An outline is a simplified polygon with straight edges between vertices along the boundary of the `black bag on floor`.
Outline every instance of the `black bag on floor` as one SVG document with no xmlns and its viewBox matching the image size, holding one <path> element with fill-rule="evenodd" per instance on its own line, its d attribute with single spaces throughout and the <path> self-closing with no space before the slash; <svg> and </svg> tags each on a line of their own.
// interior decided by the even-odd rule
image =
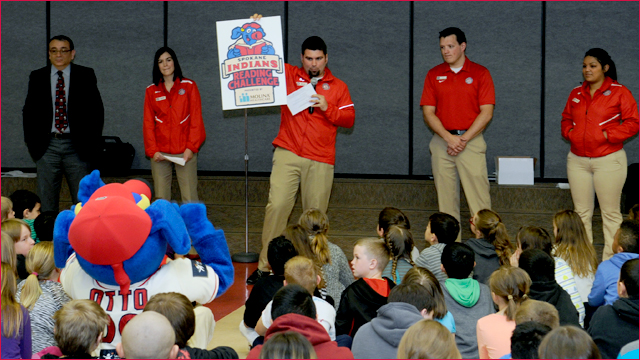
<svg viewBox="0 0 640 360">
<path fill-rule="evenodd" d="M 135 156 L 135 148 L 129 143 L 124 143 L 118 136 L 103 136 L 100 154 L 98 155 L 97 168 L 100 170 L 101 176 L 127 176 L 131 168 L 133 160 Z"/>
</svg>

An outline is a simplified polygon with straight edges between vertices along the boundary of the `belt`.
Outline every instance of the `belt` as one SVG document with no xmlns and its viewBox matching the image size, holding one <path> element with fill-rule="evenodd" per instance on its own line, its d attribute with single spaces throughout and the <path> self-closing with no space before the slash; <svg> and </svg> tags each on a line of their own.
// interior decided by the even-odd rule
<svg viewBox="0 0 640 360">
<path fill-rule="evenodd" d="M 460 135 L 464 134 L 467 130 L 448 130 L 448 132 L 454 135 Z"/>
<path fill-rule="evenodd" d="M 60 139 L 71 139 L 71 134 L 69 133 L 59 133 L 53 132 L 50 134 L 51 138 Z"/>
</svg>

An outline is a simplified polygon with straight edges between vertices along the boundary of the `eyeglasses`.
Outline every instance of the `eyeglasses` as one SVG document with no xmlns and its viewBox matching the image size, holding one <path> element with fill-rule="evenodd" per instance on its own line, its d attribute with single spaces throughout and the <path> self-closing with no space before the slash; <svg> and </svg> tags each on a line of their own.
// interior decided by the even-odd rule
<svg viewBox="0 0 640 360">
<path fill-rule="evenodd" d="M 60 53 L 63 55 L 67 55 L 71 50 L 64 48 L 59 50 L 57 49 L 49 49 L 49 53 L 53 55 Z"/>
</svg>

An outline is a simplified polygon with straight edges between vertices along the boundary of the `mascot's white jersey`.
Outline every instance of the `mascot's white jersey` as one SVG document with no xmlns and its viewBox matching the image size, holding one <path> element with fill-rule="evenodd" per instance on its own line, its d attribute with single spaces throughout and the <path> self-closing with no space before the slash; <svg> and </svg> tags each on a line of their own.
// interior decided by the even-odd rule
<svg viewBox="0 0 640 360">
<path fill-rule="evenodd" d="M 131 284 L 129 293 L 122 294 L 119 286 L 108 285 L 96 281 L 81 268 L 74 253 L 67 261 L 66 266 L 61 272 L 60 280 L 65 290 L 72 299 L 90 299 L 96 301 L 107 313 L 112 318 L 106 335 L 101 346 L 101 355 L 108 357 L 115 352 L 115 345 L 121 341 L 121 333 L 128 321 L 134 316 L 142 312 L 148 300 L 154 295 L 159 293 L 174 292 L 184 294 L 189 300 L 204 304 L 211 302 L 216 297 L 219 286 L 219 278 L 212 268 L 200 262 L 182 258 L 171 261 L 159 268 L 154 274 L 143 281 Z"/>
</svg>

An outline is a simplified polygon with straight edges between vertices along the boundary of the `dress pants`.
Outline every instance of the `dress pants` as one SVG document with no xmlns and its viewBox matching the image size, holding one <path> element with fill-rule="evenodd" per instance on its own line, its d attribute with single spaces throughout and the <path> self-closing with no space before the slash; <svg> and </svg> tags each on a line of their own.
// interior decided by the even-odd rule
<svg viewBox="0 0 640 360">
<path fill-rule="evenodd" d="M 483 209 L 491 209 L 490 188 L 486 163 L 486 143 L 481 133 L 468 142 L 464 150 L 454 157 L 447 153 L 447 142 L 435 133 L 429 145 L 432 164 L 432 170 L 438 199 L 439 211 L 452 215 L 462 224 L 467 223 L 460 220 L 460 182 L 462 184 L 470 211 L 471 216 Z M 458 241 L 462 238 L 459 232 Z"/>
<path fill-rule="evenodd" d="M 61 139 L 51 138 L 49 145 L 44 155 L 36 161 L 37 181 L 37 191 L 41 201 L 41 211 L 59 211 L 60 192 L 63 174 L 66 177 L 73 204 L 78 204 L 78 192 L 80 180 L 90 172 L 90 167 L 88 163 L 80 159 L 74 146 L 71 139 Z"/>
<path fill-rule="evenodd" d="M 216 323 L 212 311 L 207 307 L 197 304 L 194 309 L 195 315 L 195 331 L 191 338 L 187 341 L 187 345 L 193 348 L 208 349 L 208 346 L 213 337 L 215 325 Z"/>
<path fill-rule="evenodd" d="M 334 169 L 333 165 L 312 160 L 301 157 L 286 149 L 278 147 L 274 150 L 272 171 L 270 178 L 270 186 L 268 202 L 265 211 L 265 219 L 262 234 L 262 249 L 260 255 L 258 268 L 263 271 L 268 271 L 267 249 L 269 243 L 272 239 L 281 235 L 285 230 L 296 199 L 296 194 L 300 186 L 303 212 L 312 207 L 326 213 L 328 206 L 333 181 Z"/>
<path fill-rule="evenodd" d="M 627 174 L 627 159 L 625 150 L 620 150 L 602 157 L 592 158 L 578 156 L 570 152 L 567 157 L 567 174 L 576 213 L 580 216 L 584 224 L 589 240 L 593 243 L 592 226 L 592 218 L 595 207 L 595 194 L 599 203 L 603 224 L 604 239 L 603 260 L 606 260 L 613 256 L 612 246 L 614 236 L 622 223 L 621 204 L 621 195 Z"/>
<path fill-rule="evenodd" d="M 156 162 L 152 159 L 151 164 L 152 176 L 154 184 L 155 198 L 160 199 L 171 200 L 172 169 L 175 168 L 177 178 L 183 203 L 190 202 L 198 202 L 197 183 L 197 154 L 193 154 L 193 158 L 183 166 L 175 164 L 167 160 Z M 182 157 L 184 154 L 170 154 L 174 156 Z"/>
</svg>

